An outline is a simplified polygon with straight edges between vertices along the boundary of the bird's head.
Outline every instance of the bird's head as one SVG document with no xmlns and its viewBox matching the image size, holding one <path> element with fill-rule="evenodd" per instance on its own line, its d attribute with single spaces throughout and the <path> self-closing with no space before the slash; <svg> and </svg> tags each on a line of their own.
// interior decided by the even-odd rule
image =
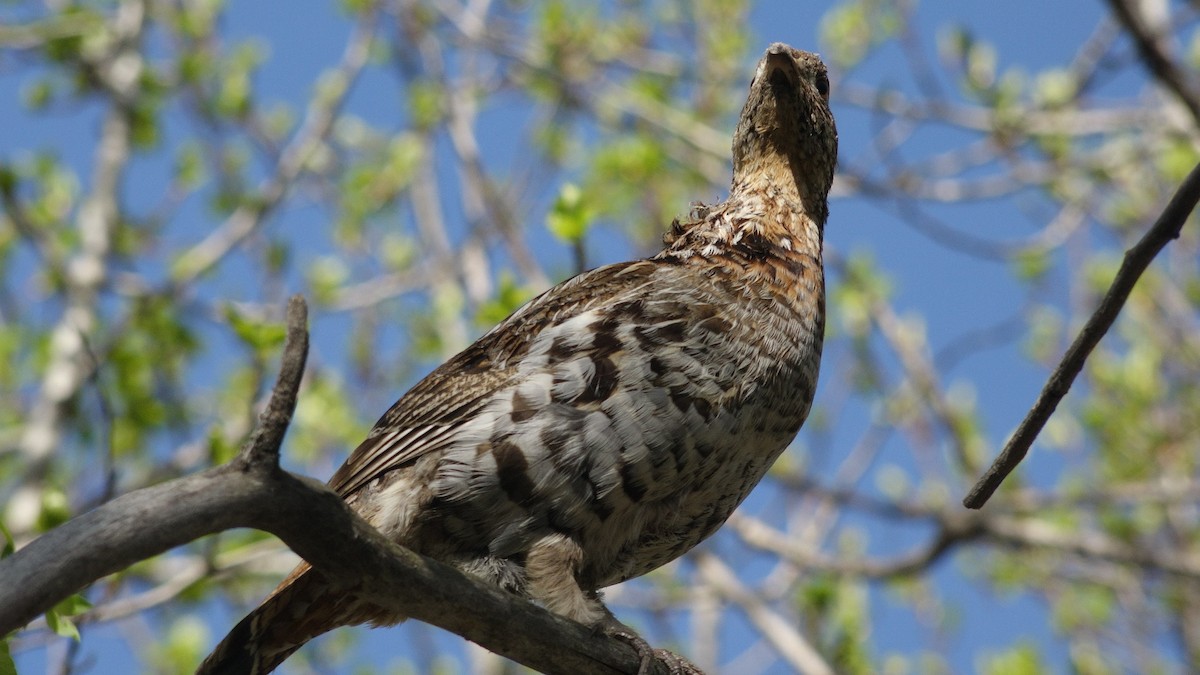
<svg viewBox="0 0 1200 675">
<path fill-rule="evenodd" d="M 748 97 L 740 117 L 733 141 L 734 183 L 758 183 L 765 176 L 771 182 L 791 176 L 803 198 L 817 198 L 823 203 L 831 186 L 837 158 L 837 130 L 828 105 L 830 86 L 826 67 L 817 55 L 794 49 L 783 43 L 774 43 L 768 48 L 758 64 Z"/>
</svg>

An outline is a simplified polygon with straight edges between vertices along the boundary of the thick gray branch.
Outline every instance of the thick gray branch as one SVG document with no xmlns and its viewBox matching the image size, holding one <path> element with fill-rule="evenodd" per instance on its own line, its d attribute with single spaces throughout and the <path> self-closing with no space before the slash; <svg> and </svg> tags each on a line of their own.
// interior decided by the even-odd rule
<svg viewBox="0 0 1200 675">
<path fill-rule="evenodd" d="M 123 495 L 43 535 L 0 563 L 0 636 L 16 630 L 87 584 L 143 560 L 206 535 L 238 527 L 257 528 L 274 534 L 329 578 L 343 581 L 348 591 L 369 595 L 372 602 L 407 616 L 442 627 L 522 664 L 549 673 L 633 673 L 640 663 L 633 649 L 617 640 L 596 635 L 591 630 L 388 541 L 323 484 L 284 472 L 277 464 L 278 454 L 295 402 L 307 352 L 306 307 L 297 296 L 288 307 L 288 338 L 278 380 L 256 431 L 239 456 L 227 465 Z M 665 665 L 654 662 L 652 672 L 666 672 Z"/>
</svg>

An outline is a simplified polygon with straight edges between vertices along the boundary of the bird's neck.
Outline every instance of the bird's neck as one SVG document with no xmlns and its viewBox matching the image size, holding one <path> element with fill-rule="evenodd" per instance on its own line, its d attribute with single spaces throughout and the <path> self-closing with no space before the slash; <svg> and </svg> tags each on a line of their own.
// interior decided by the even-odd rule
<svg viewBox="0 0 1200 675">
<path fill-rule="evenodd" d="M 795 164 L 786 153 L 779 151 L 773 144 L 763 143 L 752 151 L 743 153 L 735 158 L 731 195 L 742 193 L 772 193 L 800 197 L 800 191 L 795 170 Z"/>
<path fill-rule="evenodd" d="M 828 215 L 827 201 L 828 185 L 820 186 L 815 175 L 808 175 L 818 168 L 809 165 L 795 152 L 787 152 L 772 143 L 763 143 L 753 151 L 744 153 L 735 164 L 730 199 L 747 201 L 768 200 L 791 210 L 808 214 L 822 229 Z"/>
<path fill-rule="evenodd" d="M 786 161 L 775 155 L 758 160 L 743 160 L 736 168 L 730 194 L 726 201 L 710 207 L 697 207 L 688 219 L 677 220 L 666 239 L 667 247 L 659 257 L 675 261 L 702 264 L 724 260 L 740 265 L 745 261 L 775 260 L 790 268 L 790 263 L 820 266 L 823 232 L 827 209 L 824 194 L 815 195 L 798 185 L 795 173 Z"/>
</svg>

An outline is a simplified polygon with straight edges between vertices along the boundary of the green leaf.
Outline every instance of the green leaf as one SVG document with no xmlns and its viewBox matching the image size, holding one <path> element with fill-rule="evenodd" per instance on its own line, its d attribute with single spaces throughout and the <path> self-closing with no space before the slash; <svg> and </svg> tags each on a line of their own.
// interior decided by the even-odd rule
<svg viewBox="0 0 1200 675">
<path fill-rule="evenodd" d="M 358 442 L 366 434 L 367 428 L 358 416 L 359 410 L 353 398 L 338 378 L 314 374 L 297 404 L 292 427 L 295 433 L 290 444 L 292 458 L 301 461 L 311 461 L 319 452 L 328 448 L 344 448 Z"/>
<path fill-rule="evenodd" d="M 77 615 L 93 607 L 92 603 L 82 595 L 77 593 L 66 598 L 56 605 L 54 609 L 61 614 L 68 616 L 72 616 Z"/>
<path fill-rule="evenodd" d="M 1169 140 L 1167 146 L 1161 153 L 1160 166 L 1167 179 L 1173 181 L 1182 181 L 1191 170 L 1200 160 L 1200 152 L 1189 138 L 1181 137 Z"/>
<path fill-rule="evenodd" d="M 1053 262 L 1045 248 L 1039 247 L 1027 247 L 1017 252 L 1012 261 L 1015 269 L 1016 276 L 1023 281 L 1033 282 L 1042 279 L 1050 270 Z"/>
<path fill-rule="evenodd" d="M 839 4 L 830 9 L 821 19 L 819 38 L 823 52 L 827 52 L 831 61 L 844 68 L 850 68 L 863 60 L 873 48 L 881 44 L 898 32 L 901 26 L 901 16 L 890 3 L 873 0 L 859 0 Z"/>
<path fill-rule="evenodd" d="M 38 111 L 43 110 L 51 103 L 54 95 L 54 87 L 48 79 L 43 78 L 35 81 L 25 87 L 22 93 L 25 105 L 32 110 Z"/>
<path fill-rule="evenodd" d="M 1200 69 L 1200 30 L 1195 30 L 1192 35 L 1187 48 L 1187 60 L 1193 69 Z"/>
<path fill-rule="evenodd" d="M 17 671 L 10 651 L 8 638 L 0 640 L 0 675 L 17 675 Z"/>
<path fill-rule="evenodd" d="M 969 84 L 974 88 L 980 90 L 987 89 L 995 85 L 998 56 L 995 48 L 987 43 L 975 42 L 966 55 L 966 72 Z"/>
<path fill-rule="evenodd" d="M 150 650 L 150 661 L 159 666 L 159 672 L 189 672 L 204 655 L 210 639 L 209 631 L 202 620 L 192 616 L 184 616 L 174 621 L 165 632 L 165 637 Z"/>
<path fill-rule="evenodd" d="M 578 185 L 571 183 L 565 183 L 561 189 L 550 212 L 547 216 L 547 227 L 558 239 L 573 245 L 583 239 L 595 215 L 593 211 L 585 202 L 582 190 Z"/>
<path fill-rule="evenodd" d="M 375 4 L 373 0 L 341 0 L 340 5 L 343 11 L 352 15 L 365 15 L 374 8 Z"/>
<path fill-rule="evenodd" d="M 427 81 L 415 81 L 409 87 L 408 93 L 409 113 L 414 129 L 428 129 L 435 125 L 442 116 L 442 102 L 443 92 L 437 84 Z"/>
<path fill-rule="evenodd" d="M 206 171 L 201 145 L 195 141 L 187 141 L 180 147 L 175 158 L 175 177 L 184 188 L 194 189 L 206 180 Z"/>
<path fill-rule="evenodd" d="M 56 487 L 48 487 L 42 492 L 41 509 L 38 518 L 38 529 L 43 532 L 54 528 L 70 519 L 71 515 L 70 505 L 66 495 L 62 490 Z"/>
<path fill-rule="evenodd" d="M 237 336 L 241 341 L 249 346 L 257 353 L 262 355 L 273 350 L 283 343 L 286 336 L 286 328 L 282 324 L 271 322 L 258 321 L 239 312 L 233 304 L 226 304 L 224 310 L 224 315 Z"/>
<path fill-rule="evenodd" d="M 1070 585 L 1065 588 L 1054 606 L 1053 617 L 1059 629 L 1070 634 L 1081 632 L 1090 629 L 1100 629 L 1111 620 L 1115 611 L 1116 600 L 1112 590 L 1093 585 Z"/>
<path fill-rule="evenodd" d="M 45 617 L 49 628 L 58 635 L 76 640 L 80 639 L 79 631 L 69 617 L 77 615 L 92 607 L 91 603 L 80 594 L 75 594 L 63 600 L 46 613 Z"/>
<path fill-rule="evenodd" d="M 1034 89 L 1034 97 L 1036 102 L 1047 108 L 1061 108 L 1069 104 L 1077 94 L 1079 84 L 1073 74 L 1066 69 L 1056 68 L 1038 74 L 1035 80 Z"/>
<path fill-rule="evenodd" d="M 313 293 L 315 301 L 324 303 L 332 301 L 338 289 L 349 277 L 349 271 L 342 259 L 335 256 L 321 256 L 311 263 L 307 270 L 308 282 Z"/>
<path fill-rule="evenodd" d="M 1006 651 L 985 657 L 979 672 L 989 675 L 1038 675 L 1047 671 L 1035 646 L 1027 642 L 1023 642 Z"/>
<path fill-rule="evenodd" d="M 528 288 L 518 285 L 509 272 L 503 272 L 500 276 L 498 287 L 495 297 L 484 303 L 479 307 L 476 317 L 476 324 L 482 327 L 489 328 L 502 321 L 531 298 L 533 294 Z"/>
<path fill-rule="evenodd" d="M 13 553 L 15 549 L 15 543 L 11 533 L 4 524 L 0 521 L 0 535 L 2 535 L 4 541 L 3 546 L 0 550 L 0 559 L 7 557 Z"/>
</svg>

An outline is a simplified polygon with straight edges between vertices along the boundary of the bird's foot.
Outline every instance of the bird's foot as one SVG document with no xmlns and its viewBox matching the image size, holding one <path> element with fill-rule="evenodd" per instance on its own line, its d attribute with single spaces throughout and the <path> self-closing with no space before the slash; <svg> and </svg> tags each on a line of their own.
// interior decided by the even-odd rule
<svg viewBox="0 0 1200 675">
<path fill-rule="evenodd" d="M 669 650 L 653 648 L 650 644 L 633 630 L 610 615 L 597 627 L 601 633 L 619 639 L 633 647 L 637 652 L 641 660 L 637 675 L 650 675 L 652 664 L 656 661 L 663 663 L 672 675 L 704 675 L 703 671 L 685 658 Z"/>
</svg>

